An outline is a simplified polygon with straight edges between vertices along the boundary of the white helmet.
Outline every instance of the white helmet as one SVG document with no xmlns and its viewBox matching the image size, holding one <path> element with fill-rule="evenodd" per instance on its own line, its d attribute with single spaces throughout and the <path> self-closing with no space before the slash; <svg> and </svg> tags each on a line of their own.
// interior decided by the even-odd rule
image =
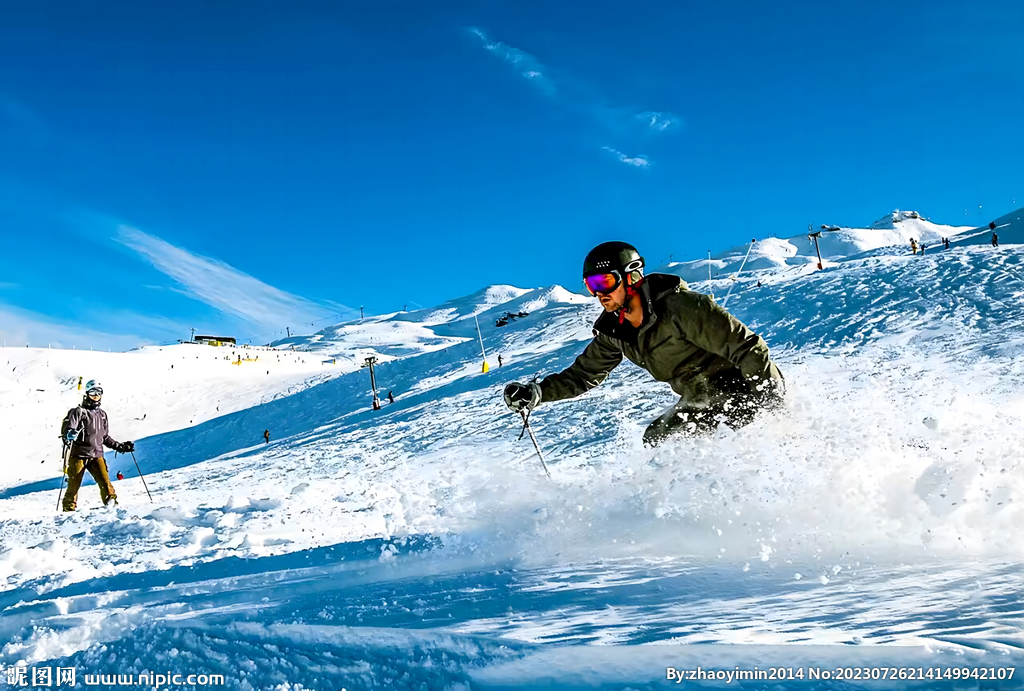
<svg viewBox="0 0 1024 691">
<path fill-rule="evenodd" d="M 102 395 L 103 389 L 101 382 L 99 380 L 91 379 L 86 383 L 85 390 L 87 395 L 91 392 L 97 392 Z"/>
</svg>

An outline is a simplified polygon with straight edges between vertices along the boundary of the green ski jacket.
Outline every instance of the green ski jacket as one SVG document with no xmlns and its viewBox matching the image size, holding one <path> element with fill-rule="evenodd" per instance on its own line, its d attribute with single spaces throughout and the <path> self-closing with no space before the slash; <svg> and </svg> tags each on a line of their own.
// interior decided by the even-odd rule
<svg viewBox="0 0 1024 691">
<path fill-rule="evenodd" d="M 542 403 L 576 397 L 599 385 L 624 357 L 646 370 L 657 380 L 669 383 L 682 402 L 697 408 L 721 405 L 735 396 L 750 396 L 765 402 L 777 401 L 784 389 L 783 376 L 771 360 L 766 342 L 707 295 L 691 291 L 680 277 L 657 273 L 648 275 L 638 287 L 637 294 L 644 302 L 644 321 L 638 330 L 627 322 L 620 324 L 618 314 L 603 313 L 594 324 L 594 339 L 570 367 L 541 381 Z"/>
</svg>

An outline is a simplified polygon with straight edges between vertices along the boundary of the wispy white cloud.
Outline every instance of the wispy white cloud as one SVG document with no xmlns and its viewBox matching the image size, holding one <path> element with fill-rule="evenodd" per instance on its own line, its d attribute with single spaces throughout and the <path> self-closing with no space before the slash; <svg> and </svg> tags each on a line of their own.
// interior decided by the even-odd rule
<svg viewBox="0 0 1024 691">
<path fill-rule="evenodd" d="M 556 91 L 555 85 L 548 75 L 545 67 L 533 56 L 521 50 L 501 42 L 491 40 L 481 28 L 471 27 L 466 30 L 479 39 L 484 49 L 497 56 L 510 65 L 523 77 L 549 95 L 554 95 Z"/>
<path fill-rule="evenodd" d="M 160 333 L 170 334 L 175 326 L 170 320 L 120 312 L 105 319 L 92 315 L 87 319 L 77 318 L 73 321 L 64 321 L 11 305 L 0 304 L 0 343 L 8 347 L 36 347 L 73 348 L 86 349 L 90 348 L 122 351 L 147 343 L 153 343 L 154 339 L 132 334 L 107 332 L 101 328 L 82 327 L 82 323 L 107 323 L 130 324 L 134 330 L 143 327 L 147 329 L 155 327 Z"/>
<path fill-rule="evenodd" d="M 636 115 L 635 119 L 641 122 L 650 130 L 657 132 L 665 132 L 670 129 L 677 129 L 681 124 L 681 118 L 670 113 L 647 111 Z"/>
<path fill-rule="evenodd" d="M 622 163 L 637 168 L 649 168 L 652 164 L 648 157 L 643 155 L 633 156 L 629 156 L 620 151 L 604 145 L 602 149 L 613 156 Z"/>
<path fill-rule="evenodd" d="M 659 135 L 680 129 L 683 121 L 679 116 L 668 112 L 647 110 L 639 112 L 635 108 L 611 107 L 595 90 L 576 80 L 563 76 L 561 80 L 561 88 L 557 88 L 549 70 L 534 56 L 510 45 L 491 39 L 482 28 L 470 27 L 465 30 L 477 38 L 484 49 L 497 56 L 510 65 L 523 77 L 531 81 L 555 102 L 587 119 L 603 131 L 602 138 L 611 137 L 621 140 L 636 139 L 640 134 Z M 609 146 L 601 146 L 602 149 L 614 155 L 621 162 L 632 167 L 649 168 L 653 162 L 646 156 L 628 156 Z"/>
<path fill-rule="evenodd" d="M 179 283 L 181 287 L 174 290 L 248 323 L 276 329 L 288 324 L 311 322 L 329 312 L 344 312 L 348 307 L 334 303 L 317 303 L 275 288 L 219 260 L 200 256 L 132 227 L 121 226 L 116 239 L 151 263 L 154 267 Z"/>
</svg>

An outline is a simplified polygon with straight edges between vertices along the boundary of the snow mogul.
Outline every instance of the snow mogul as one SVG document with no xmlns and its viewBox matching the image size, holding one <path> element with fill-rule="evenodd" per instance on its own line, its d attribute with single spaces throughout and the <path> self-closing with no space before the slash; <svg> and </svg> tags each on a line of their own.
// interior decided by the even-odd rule
<svg viewBox="0 0 1024 691">
<path fill-rule="evenodd" d="M 654 447 L 675 433 L 695 436 L 711 434 L 721 422 L 734 429 L 750 423 L 758 411 L 780 407 L 785 389 L 782 374 L 771 360 L 766 342 L 707 295 L 691 291 L 678 276 L 654 273 L 644 277 L 644 259 L 633 246 L 623 242 L 606 242 L 594 248 L 586 257 L 583 266 L 583 281 L 589 293 L 597 298 L 605 311 L 594 324 L 594 339 L 568 369 L 537 382 L 508 384 L 504 390 L 504 401 L 513 412 L 529 411 L 539 404 L 576 397 L 599 385 L 625 357 L 648 372 L 658 381 L 668 382 L 680 399 L 650 424 L 643 435 L 643 444 Z"/>
<path fill-rule="evenodd" d="M 117 500 L 104 457 L 104 446 L 122 453 L 134 452 L 134 442 L 117 442 L 109 436 L 109 425 L 106 412 L 100 408 L 103 390 L 99 381 L 91 380 L 86 383 L 86 391 L 81 404 L 68 412 L 62 424 L 61 435 L 68 448 L 66 468 L 67 488 L 62 505 L 65 512 L 76 511 L 77 495 L 87 469 L 99 487 L 101 499 L 104 505 L 117 505 Z"/>
</svg>

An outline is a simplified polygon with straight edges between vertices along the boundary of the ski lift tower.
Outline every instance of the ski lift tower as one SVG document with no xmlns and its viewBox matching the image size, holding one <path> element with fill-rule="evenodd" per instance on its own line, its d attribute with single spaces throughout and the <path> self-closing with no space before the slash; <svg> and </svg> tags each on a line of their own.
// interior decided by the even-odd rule
<svg viewBox="0 0 1024 691">
<path fill-rule="evenodd" d="M 808 229 L 809 232 L 808 237 L 813 239 L 814 245 L 817 253 L 818 261 L 817 268 L 822 271 L 823 266 L 818 245 L 818 238 L 822 236 L 822 231 L 812 231 L 812 228 L 809 224 Z"/>
<path fill-rule="evenodd" d="M 370 372 L 371 387 L 373 395 L 372 408 L 374 410 L 381 410 L 381 405 L 378 397 L 375 379 L 374 365 L 377 361 L 376 356 L 368 356 L 365 360 L 363 367 L 368 367 Z"/>
</svg>

